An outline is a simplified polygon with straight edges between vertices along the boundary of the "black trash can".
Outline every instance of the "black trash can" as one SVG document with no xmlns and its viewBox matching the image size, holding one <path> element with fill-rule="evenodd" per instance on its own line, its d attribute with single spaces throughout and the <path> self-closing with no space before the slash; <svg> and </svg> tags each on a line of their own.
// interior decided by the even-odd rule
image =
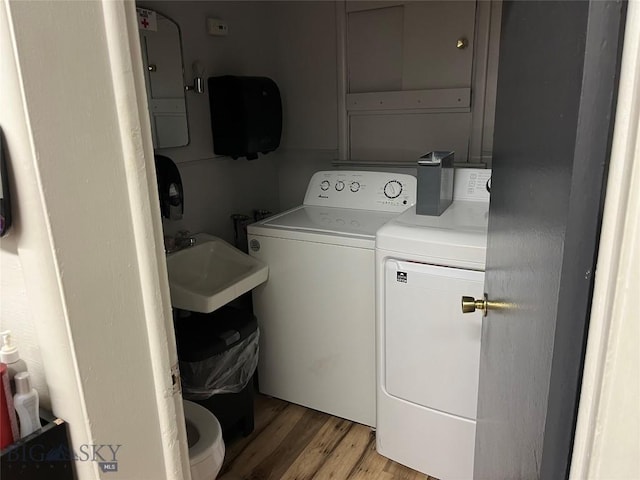
<svg viewBox="0 0 640 480">
<path fill-rule="evenodd" d="M 225 306 L 209 314 L 193 313 L 189 316 L 177 319 L 175 324 L 178 355 L 179 360 L 183 393 L 184 398 L 195 402 L 210 410 L 219 420 L 226 441 L 238 432 L 245 436 L 249 435 L 254 429 L 253 388 L 253 376 L 257 365 L 258 355 L 258 339 L 259 333 L 255 316 L 249 310 Z"/>
</svg>

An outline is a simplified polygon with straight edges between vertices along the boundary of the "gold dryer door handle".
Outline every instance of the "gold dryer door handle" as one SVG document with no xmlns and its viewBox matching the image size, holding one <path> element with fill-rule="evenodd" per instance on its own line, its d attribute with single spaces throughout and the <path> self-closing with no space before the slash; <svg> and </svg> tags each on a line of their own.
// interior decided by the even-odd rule
<svg viewBox="0 0 640 480">
<path fill-rule="evenodd" d="M 462 308 L 462 313 L 471 313 L 479 310 L 483 312 L 483 316 L 487 316 L 488 304 L 487 296 L 485 293 L 484 298 L 479 300 L 469 296 L 462 296 L 461 306 Z"/>
</svg>

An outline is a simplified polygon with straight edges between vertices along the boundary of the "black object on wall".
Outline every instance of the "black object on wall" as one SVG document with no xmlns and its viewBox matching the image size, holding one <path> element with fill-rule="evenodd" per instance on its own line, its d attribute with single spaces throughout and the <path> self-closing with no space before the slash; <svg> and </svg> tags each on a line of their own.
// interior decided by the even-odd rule
<svg viewBox="0 0 640 480">
<path fill-rule="evenodd" d="M 177 220 L 181 219 L 184 212 L 184 197 L 181 177 L 178 169 L 174 162 L 169 158 L 161 155 L 155 155 L 155 162 L 158 188 L 161 212 L 162 217 L 173 220 Z"/>
<path fill-rule="evenodd" d="M 258 158 L 258 153 L 268 153 L 279 147 L 282 128 L 282 107 L 279 89 L 273 80 L 265 77 L 219 76 L 208 78 L 209 97 L 214 148 L 214 154 L 230 156 L 234 158 L 245 157 L 250 160 Z"/>
<path fill-rule="evenodd" d="M 8 161 L 4 136 L 2 131 L 0 128 L 0 237 L 5 235 L 8 231 L 12 223 L 11 199 L 9 187 L 8 174 L 6 162 Z"/>
</svg>

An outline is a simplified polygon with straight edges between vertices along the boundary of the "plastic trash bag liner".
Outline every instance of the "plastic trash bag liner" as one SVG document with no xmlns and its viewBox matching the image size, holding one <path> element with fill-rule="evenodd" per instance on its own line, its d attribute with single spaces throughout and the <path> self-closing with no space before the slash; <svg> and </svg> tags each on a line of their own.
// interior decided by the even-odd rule
<svg viewBox="0 0 640 480">
<path fill-rule="evenodd" d="M 202 361 L 193 362 L 181 361 L 179 363 L 184 398 L 191 400 L 203 400 L 217 394 L 237 393 L 244 389 L 253 376 L 258 362 L 259 344 L 259 329 L 228 350 L 218 355 L 213 356 Z"/>
</svg>

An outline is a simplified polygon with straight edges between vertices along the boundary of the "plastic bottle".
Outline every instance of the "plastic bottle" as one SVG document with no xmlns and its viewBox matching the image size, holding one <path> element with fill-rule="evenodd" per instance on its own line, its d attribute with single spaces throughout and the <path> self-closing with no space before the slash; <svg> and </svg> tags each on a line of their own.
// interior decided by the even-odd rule
<svg viewBox="0 0 640 480">
<path fill-rule="evenodd" d="M 2 336 L 2 346 L 0 349 L 0 362 L 7 364 L 9 378 L 12 391 L 12 393 L 15 393 L 15 387 L 14 378 L 16 374 L 27 371 L 26 363 L 21 359 L 17 347 L 12 342 L 11 331 L 7 330 L 0 333 L 1 338 Z"/>
<path fill-rule="evenodd" d="M 13 397 L 10 390 L 7 367 L 4 363 L 0 363 L 0 449 L 4 450 L 8 446 L 16 441 L 20 438 L 18 426 L 15 411 L 13 404 Z"/>
<path fill-rule="evenodd" d="M 28 372 L 21 372 L 15 375 L 16 393 L 14 396 L 14 407 L 18 416 L 20 427 L 20 437 L 23 438 L 28 435 L 41 428 L 39 416 L 39 397 L 37 391 L 31 387 L 30 376 Z"/>
</svg>

